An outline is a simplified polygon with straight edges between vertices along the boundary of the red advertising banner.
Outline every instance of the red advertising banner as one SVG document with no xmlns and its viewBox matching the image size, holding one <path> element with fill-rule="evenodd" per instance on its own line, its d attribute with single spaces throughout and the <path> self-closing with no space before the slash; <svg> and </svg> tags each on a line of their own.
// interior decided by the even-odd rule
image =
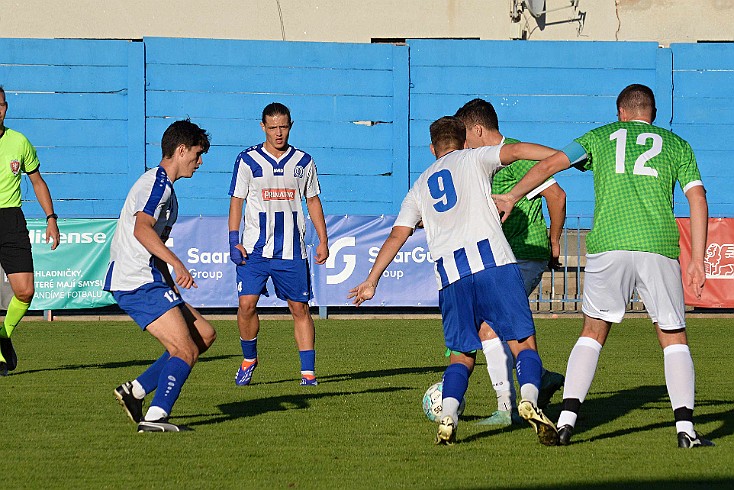
<svg viewBox="0 0 734 490">
<path fill-rule="evenodd" d="M 678 218 L 677 221 L 680 234 L 680 245 L 681 251 L 680 262 L 683 276 L 685 303 L 690 306 L 713 308 L 734 308 L 734 218 L 709 218 L 707 245 L 704 261 L 706 280 L 701 298 L 696 298 L 685 285 L 687 281 L 686 270 L 690 260 L 691 252 L 690 218 Z"/>
</svg>

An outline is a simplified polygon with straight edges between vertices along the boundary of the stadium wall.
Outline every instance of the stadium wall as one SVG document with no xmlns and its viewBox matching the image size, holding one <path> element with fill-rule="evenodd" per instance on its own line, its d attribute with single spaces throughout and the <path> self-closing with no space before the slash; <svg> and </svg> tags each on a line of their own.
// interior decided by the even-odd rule
<svg viewBox="0 0 734 490">
<path fill-rule="evenodd" d="M 734 151 L 729 134 L 734 123 L 734 44 L 673 44 L 669 49 L 647 42 L 556 42 L 411 40 L 405 45 L 146 38 L 142 42 L 69 40 L 0 39 L 0 84 L 5 86 L 10 107 L 6 124 L 26 134 L 35 143 L 60 216 L 69 217 L 115 217 L 133 180 L 160 159 L 158 144 L 162 132 L 173 119 L 188 117 L 210 131 L 213 145 L 195 179 L 177 184 L 184 215 L 226 215 L 230 172 L 235 156 L 244 148 L 263 140 L 258 121 L 262 107 L 275 99 L 290 105 L 295 123 L 290 143 L 311 153 L 319 166 L 326 214 L 395 214 L 411 182 L 430 162 L 427 125 L 474 97 L 486 97 L 496 105 L 505 135 L 559 147 L 594 126 L 614 120 L 616 94 L 629 83 L 646 83 L 655 89 L 659 107 L 657 124 L 675 130 L 692 143 L 707 186 L 711 216 L 734 216 L 730 187 L 734 178 L 725 168 Z M 557 178 L 568 194 L 568 215 L 582 217 L 585 227 L 594 209 L 590 175 L 570 170 Z M 687 202 L 678 190 L 675 200 L 676 215 L 687 216 Z M 30 217 L 41 217 L 41 207 L 33 203 L 23 208 Z M 23 189 L 26 200 L 35 200 L 27 179 Z"/>
</svg>

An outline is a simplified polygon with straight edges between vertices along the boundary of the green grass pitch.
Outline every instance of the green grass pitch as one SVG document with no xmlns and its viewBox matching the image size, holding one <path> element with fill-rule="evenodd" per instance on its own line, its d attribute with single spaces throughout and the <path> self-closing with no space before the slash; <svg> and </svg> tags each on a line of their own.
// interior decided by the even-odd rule
<svg viewBox="0 0 734 490">
<path fill-rule="evenodd" d="M 529 426 L 500 429 L 472 424 L 497 408 L 481 353 L 469 385 L 466 409 L 458 430 L 459 442 L 451 447 L 433 445 L 436 428 L 421 412 L 421 398 L 428 386 L 440 379 L 445 365 L 440 320 L 353 319 L 317 321 L 317 387 L 299 387 L 299 363 L 290 321 L 263 321 L 259 339 L 260 364 L 249 387 L 236 387 L 233 381 L 241 356 L 235 321 L 215 321 L 219 339 L 195 367 L 172 414 L 172 421 L 192 427 L 192 432 L 176 434 L 138 434 L 112 395 L 115 386 L 136 376 L 161 352 L 157 342 L 130 322 L 22 322 L 13 338 L 19 358 L 19 369 L 0 381 L 0 488 L 341 488 L 611 488 L 630 485 L 651 488 L 734 488 L 734 383 L 731 342 L 734 319 L 691 317 L 687 325 L 697 376 L 696 428 L 715 441 L 718 446 L 690 451 L 677 449 L 673 417 L 665 386 L 662 354 L 648 319 L 629 319 L 614 327 L 602 354 L 597 375 L 578 422 L 571 447 L 542 447 Z M 581 328 L 580 318 L 538 319 L 537 323 L 541 355 L 547 368 L 564 372 L 566 360 Z M 557 394 L 547 412 L 556 420 L 561 396 Z"/>
</svg>

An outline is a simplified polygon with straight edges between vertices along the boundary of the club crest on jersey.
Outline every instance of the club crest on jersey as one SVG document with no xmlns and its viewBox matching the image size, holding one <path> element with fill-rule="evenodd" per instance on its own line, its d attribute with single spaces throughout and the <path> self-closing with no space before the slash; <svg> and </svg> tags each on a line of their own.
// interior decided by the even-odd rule
<svg viewBox="0 0 734 490">
<path fill-rule="evenodd" d="M 264 201 L 285 200 L 291 201 L 295 199 L 295 189 L 288 189 L 268 188 L 266 189 L 262 189 L 262 198 Z"/>
<path fill-rule="evenodd" d="M 299 165 L 294 168 L 294 177 L 299 178 L 303 178 L 304 174 L 304 167 L 303 167 Z"/>
<path fill-rule="evenodd" d="M 17 160 L 11 160 L 10 163 L 10 168 L 12 172 L 14 175 L 18 175 L 20 170 L 20 162 Z"/>
</svg>

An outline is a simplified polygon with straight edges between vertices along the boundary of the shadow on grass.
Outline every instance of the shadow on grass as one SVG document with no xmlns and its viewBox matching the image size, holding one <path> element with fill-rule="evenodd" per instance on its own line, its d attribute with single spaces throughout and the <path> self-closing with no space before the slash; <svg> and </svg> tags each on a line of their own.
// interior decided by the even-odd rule
<svg viewBox="0 0 734 490">
<path fill-rule="evenodd" d="M 660 428 L 674 427 L 674 417 L 669 402 L 666 386 L 660 385 L 649 385 L 616 392 L 602 393 L 586 401 L 582 406 L 574 432 L 572 443 L 597 441 Z M 602 427 L 635 410 L 648 410 L 656 412 L 655 421 L 648 424 L 606 432 L 596 436 L 584 438 L 584 432 L 591 427 Z M 695 415 L 694 420 L 697 424 L 719 422 L 720 426 L 713 431 L 706 433 L 706 437 L 713 440 L 734 434 L 734 409 L 720 412 Z M 484 431 L 465 438 L 464 442 L 493 436 L 501 432 L 529 429 L 529 425 L 514 425 L 509 427 L 494 427 L 490 430 Z M 697 408 L 706 407 L 719 407 L 730 405 L 732 401 L 718 400 L 709 400 L 697 404 Z M 552 404 L 545 411 L 551 420 L 556 421 L 561 409 L 561 404 Z M 661 419 L 658 412 L 666 410 L 648 404 L 662 403 L 669 406 L 669 415 Z M 465 419 L 470 424 L 483 417 L 473 416 Z"/>
<path fill-rule="evenodd" d="M 578 489 L 609 490 L 624 488 L 643 488 L 647 490 L 695 489 L 730 488 L 734 487 L 734 479 L 727 478 L 709 479 L 704 479 L 688 478 L 690 479 L 660 480 L 653 481 L 638 479 L 622 480 L 599 483 L 592 482 L 546 485 L 534 486 L 528 485 L 516 487 L 504 487 L 508 490 L 553 489 L 573 490 Z"/>
<path fill-rule="evenodd" d="M 122 361 L 99 363 L 75 364 L 69 364 L 51 368 L 28 370 L 20 370 L 12 373 L 13 376 L 17 376 L 52 371 L 58 371 L 94 369 L 114 369 L 134 367 L 146 368 L 152 364 L 157 359 L 153 358 L 151 359 Z M 219 356 L 206 356 L 199 359 L 196 364 L 222 360 L 227 360 L 242 357 L 238 355 L 221 355 Z"/>
<path fill-rule="evenodd" d="M 186 424 L 190 427 L 211 425 L 247 417 L 251 417 L 267 413 L 294 410 L 304 410 L 310 407 L 311 401 L 326 398 L 375 393 L 388 393 L 413 389 L 408 387 L 387 387 L 356 391 L 318 392 L 292 394 L 273 397 L 258 398 L 222 404 L 217 406 L 222 415 L 214 415 L 207 420 Z M 203 414 L 179 417 L 180 418 L 201 418 Z"/>
<path fill-rule="evenodd" d="M 425 367 L 406 367 L 389 369 L 351 372 L 337 374 L 323 375 L 319 374 L 318 379 L 320 384 L 376 378 L 381 378 L 393 376 L 400 376 L 414 374 L 420 374 L 437 373 L 442 375 L 447 366 L 427 366 Z M 292 379 L 278 380 L 262 382 L 256 384 L 277 384 L 285 382 L 292 383 Z"/>
</svg>

